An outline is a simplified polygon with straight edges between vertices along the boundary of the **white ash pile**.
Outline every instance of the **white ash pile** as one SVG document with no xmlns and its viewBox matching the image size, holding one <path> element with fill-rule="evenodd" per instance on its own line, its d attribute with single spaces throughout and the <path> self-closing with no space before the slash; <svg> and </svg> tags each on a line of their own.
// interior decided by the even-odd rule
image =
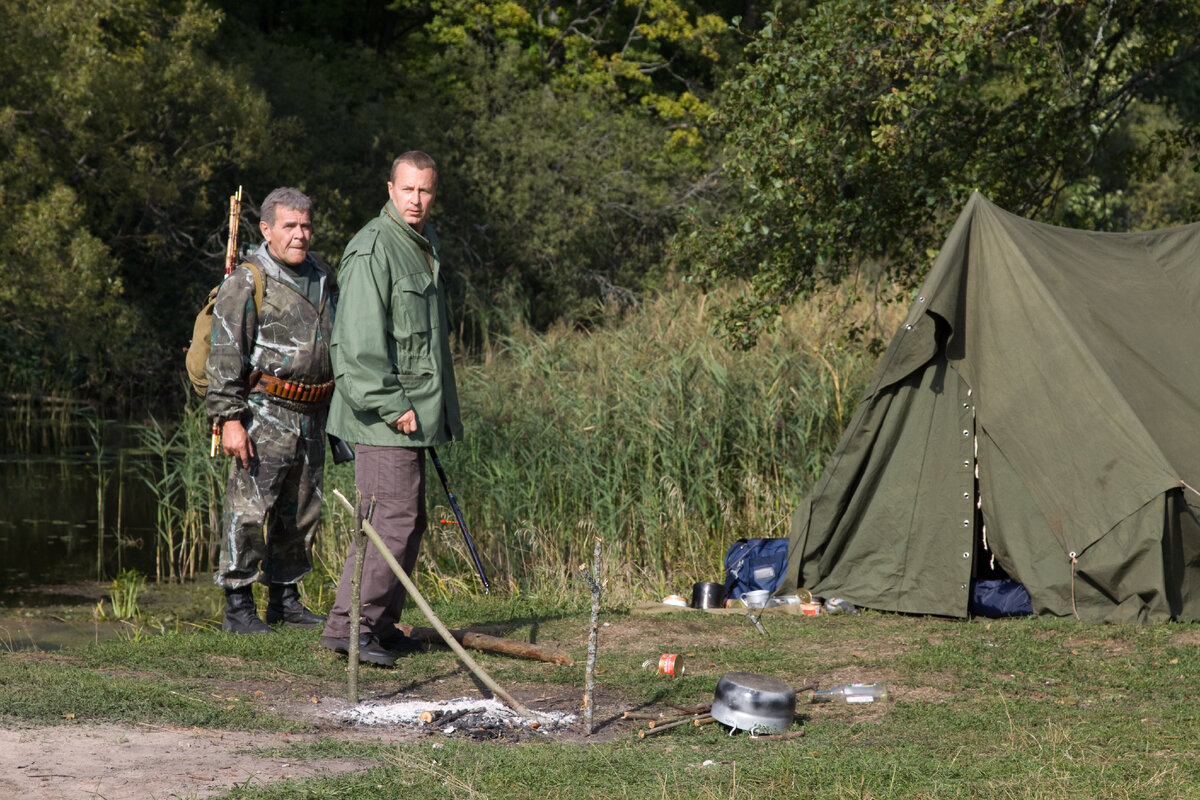
<svg viewBox="0 0 1200 800">
<path fill-rule="evenodd" d="M 496 699 L 460 698 L 446 701 L 411 701 L 392 703 L 363 703 L 335 714 L 341 720 L 356 725 L 409 725 L 445 735 L 463 734 L 478 739 L 492 739 L 532 733 L 547 733 L 568 727 L 575 722 L 576 716 L 554 712 L 535 712 L 536 719 L 527 719 Z"/>
</svg>

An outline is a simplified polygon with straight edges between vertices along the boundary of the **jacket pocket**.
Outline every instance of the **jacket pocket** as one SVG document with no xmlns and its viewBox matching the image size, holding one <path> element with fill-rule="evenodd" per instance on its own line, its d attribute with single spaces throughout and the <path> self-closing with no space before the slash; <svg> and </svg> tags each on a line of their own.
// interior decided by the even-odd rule
<svg viewBox="0 0 1200 800">
<path fill-rule="evenodd" d="M 397 374 L 402 386 L 407 389 L 412 388 L 411 381 L 421 382 L 435 375 L 436 369 L 433 359 L 429 354 L 419 354 L 399 351 L 396 358 Z"/>
<path fill-rule="evenodd" d="M 427 334 L 431 331 L 432 306 L 436 299 L 431 275 L 418 272 L 401 276 L 394 285 L 393 296 L 394 306 L 401 311 L 402 319 L 395 320 L 401 326 L 407 328 L 407 332 L 417 334 Z"/>
</svg>

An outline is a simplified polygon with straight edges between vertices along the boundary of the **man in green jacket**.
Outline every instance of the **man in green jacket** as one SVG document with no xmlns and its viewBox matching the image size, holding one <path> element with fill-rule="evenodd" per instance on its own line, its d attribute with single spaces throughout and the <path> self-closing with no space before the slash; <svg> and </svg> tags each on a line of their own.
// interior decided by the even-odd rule
<svg viewBox="0 0 1200 800">
<path fill-rule="evenodd" d="M 437 173 L 435 161 L 421 151 L 409 151 L 395 159 L 387 186 L 389 199 L 378 216 L 366 224 L 346 246 L 339 272 L 340 307 L 334 328 L 331 348 L 336 387 L 326 427 L 330 433 L 355 445 L 355 479 L 365 507 L 375 498 L 372 524 L 405 571 L 411 574 L 427 524 L 425 502 L 425 449 L 463 438 L 449 339 L 449 324 L 436 230 L 427 220 L 436 193 Z M 360 661 L 386 666 L 395 664 L 394 651 L 406 650 L 411 642 L 396 629 L 407 594 L 380 554 L 372 548 L 366 552 L 361 592 Z M 321 640 L 322 646 L 340 653 L 349 652 L 352 552 L 348 556 Z"/>
</svg>

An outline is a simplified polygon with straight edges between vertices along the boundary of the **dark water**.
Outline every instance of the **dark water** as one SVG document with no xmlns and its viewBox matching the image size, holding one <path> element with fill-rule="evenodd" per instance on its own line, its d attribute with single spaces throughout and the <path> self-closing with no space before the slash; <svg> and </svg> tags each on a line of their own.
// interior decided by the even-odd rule
<svg viewBox="0 0 1200 800">
<path fill-rule="evenodd" d="M 134 434 L 129 426 L 108 422 L 88 422 L 36 410 L 28 417 L 14 411 L 0 429 L 0 604 L 7 604 L 8 599 L 45 586 L 111 579 L 123 569 L 133 568 L 152 576 L 154 569 L 155 503 L 139 471 L 140 458 L 133 448 Z"/>
</svg>

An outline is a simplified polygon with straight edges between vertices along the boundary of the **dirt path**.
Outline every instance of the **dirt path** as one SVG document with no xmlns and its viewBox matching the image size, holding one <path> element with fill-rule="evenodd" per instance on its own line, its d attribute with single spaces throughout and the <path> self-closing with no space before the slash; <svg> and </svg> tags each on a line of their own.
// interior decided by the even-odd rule
<svg viewBox="0 0 1200 800">
<path fill-rule="evenodd" d="M 259 748 L 283 748 L 317 738 L 318 734 L 290 735 L 112 725 L 68 724 L 0 731 L 0 796 L 30 800 L 164 800 L 168 798 L 202 798 L 221 793 L 236 785 L 252 785 L 365 769 L 368 763 L 347 759 L 289 761 L 286 757 L 268 758 L 246 752 Z"/>
<path fill-rule="evenodd" d="M 515 712 L 476 696 L 401 702 L 369 700 L 353 708 L 341 698 L 324 697 L 318 702 L 273 702 L 273 711 L 311 726 L 309 733 L 289 734 L 67 722 L 50 726 L 24 726 L 0 730 L 0 797 L 27 800 L 161 800 L 210 797 L 239 785 L 262 785 L 367 769 L 378 764 L 360 759 L 288 759 L 288 748 L 329 738 L 387 743 L 410 742 L 428 737 L 466 736 L 467 719 L 455 714 L 457 730 L 439 722 L 428 726 L 417 722 L 417 709 L 431 709 L 437 718 L 446 706 L 490 707 L 485 716 L 500 714 L 496 726 L 509 741 L 549 735 L 560 741 L 583 741 L 583 736 L 575 719 L 564 714 L 578 699 L 557 687 L 525 687 L 520 699 L 545 716 L 537 733 L 527 731 L 513 738 Z M 607 715 L 608 724 L 588 741 L 604 741 L 619 733 L 619 698 L 598 695 L 597 708 Z M 371 717 L 384 720 L 380 725 L 353 721 Z M 279 750 L 279 755 L 262 755 L 263 750 Z"/>
</svg>

